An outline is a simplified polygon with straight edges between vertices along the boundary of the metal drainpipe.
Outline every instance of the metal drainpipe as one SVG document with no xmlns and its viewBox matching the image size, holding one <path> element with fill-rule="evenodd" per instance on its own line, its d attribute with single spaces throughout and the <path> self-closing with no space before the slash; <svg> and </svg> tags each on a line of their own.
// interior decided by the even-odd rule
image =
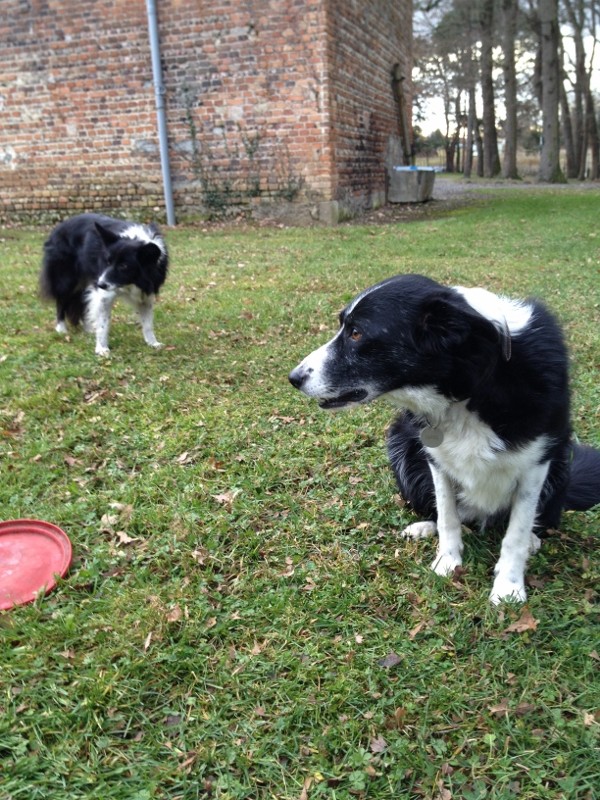
<svg viewBox="0 0 600 800">
<path fill-rule="evenodd" d="M 165 102 L 165 90 L 162 80 L 162 75 L 157 14 L 155 0 L 147 0 L 147 6 L 148 26 L 152 61 L 153 79 L 157 117 L 160 155 L 167 223 L 170 227 L 176 224 L 171 180 L 168 144 Z"/>
</svg>

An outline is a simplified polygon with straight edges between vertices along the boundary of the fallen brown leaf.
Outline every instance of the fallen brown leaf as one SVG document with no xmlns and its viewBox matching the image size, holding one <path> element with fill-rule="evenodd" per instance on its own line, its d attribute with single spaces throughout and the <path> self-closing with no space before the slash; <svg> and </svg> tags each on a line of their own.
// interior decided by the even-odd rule
<svg viewBox="0 0 600 800">
<path fill-rule="evenodd" d="M 380 735 L 371 740 L 370 746 L 370 750 L 374 753 L 380 753 L 384 752 L 387 748 L 387 743 L 385 739 Z"/>
<path fill-rule="evenodd" d="M 166 618 L 168 622 L 175 622 L 179 621 L 182 617 L 183 613 L 179 605 L 175 605 L 169 612 Z"/>
<path fill-rule="evenodd" d="M 231 507 L 236 496 L 237 496 L 238 492 L 237 490 L 232 490 L 226 492 L 220 493 L 212 496 L 217 503 Z"/>
<path fill-rule="evenodd" d="M 535 619 L 526 605 L 522 610 L 521 616 L 504 630 L 508 633 L 511 632 L 521 633 L 531 630 L 536 630 L 539 620 Z"/>
<path fill-rule="evenodd" d="M 405 725 L 406 709 L 399 707 L 395 709 L 394 714 L 387 717 L 385 721 L 385 727 L 389 730 L 397 729 L 398 730 L 402 730 Z"/>
<path fill-rule="evenodd" d="M 420 621 L 409 633 L 409 639 L 412 641 L 423 629 L 427 627 L 428 623 L 425 621 Z"/>
<path fill-rule="evenodd" d="M 506 715 L 508 712 L 508 703 L 507 699 L 503 699 L 497 705 L 488 706 L 488 709 L 493 716 L 500 717 Z"/>
<path fill-rule="evenodd" d="M 402 660 L 400 656 L 393 652 L 390 652 L 388 655 L 378 661 L 379 666 L 381 666 L 386 669 L 390 669 L 398 665 Z"/>
<path fill-rule="evenodd" d="M 313 778 L 310 776 L 304 779 L 303 787 L 300 795 L 298 800 L 308 800 L 308 792 L 313 782 Z"/>
</svg>

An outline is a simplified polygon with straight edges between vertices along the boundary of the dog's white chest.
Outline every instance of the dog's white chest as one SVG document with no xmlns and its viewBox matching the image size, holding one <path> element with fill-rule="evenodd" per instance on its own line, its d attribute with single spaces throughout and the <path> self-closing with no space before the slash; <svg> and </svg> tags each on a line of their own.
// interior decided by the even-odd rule
<svg viewBox="0 0 600 800">
<path fill-rule="evenodd" d="M 545 445 L 543 438 L 536 440 L 517 450 L 509 449 L 487 424 L 481 421 L 478 416 L 466 409 L 466 403 L 458 403 L 451 406 L 440 426 L 443 433 L 443 440 L 439 446 L 426 449 L 438 468 L 448 476 L 457 487 L 457 494 L 460 502 L 483 517 L 493 514 L 509 507 L 521 477 L 539 461 Z"/>
</svg>

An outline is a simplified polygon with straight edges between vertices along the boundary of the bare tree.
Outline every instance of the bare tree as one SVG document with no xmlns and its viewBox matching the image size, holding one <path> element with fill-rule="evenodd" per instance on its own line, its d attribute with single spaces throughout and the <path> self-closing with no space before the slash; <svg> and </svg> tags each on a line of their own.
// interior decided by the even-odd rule
<svg viewBox="0 0 600 800">
<path fill-rule="evenodd" d="M 484 177 L 492 177 L 500 173 L 500 169 L 495 112 L 495 101 L 493 71 L 494 21 L 494 0 L 481 0 L 480 30 L 481 36 L 481 82 L 483 109 L 484 168 Z"/>
<path fill-rule="evenodd" d="M 518 132 L 517 119 L 517 82 L 515 60 L 515 45 L 517 25 L 518 0 L 502 0 L 502 37 L 503 59 L 504 89 L 504 98 L 506 111 L 505 136 L 502 173 L 504 178 L 515 179 L 519 177 L 517 166 L 517 136 Z"/>
<path fill-rule="evenodd" d="M 559 108 L 560 90 L 559 51 L 560 35 L 558 19 L 558 0 L 539 0 L 538 5 L 541 51 L 542 123 L 542 143 L 539 173 L 540 181 L 555 183 L 565 181 L 560 165 L 559 156 L 560 152 L 559 129 Z"/>
<path fill-rule="evenodd" d="M 579 160 L 575 138 L 574 129 L 566 84 L 568 77 L 564 67 L 565 56 L 563 47 L 561 45 L 561 51 L 559 55 L 561 67 L 560 96 L 560 104 L 562 135 L 566 161 L 566 174 L 567 178 L 576 178 L 578 174 L 580 158 Z"/>
<path fill-rule="evenodd" d="M 573 141 L 571 162 L 568 161 L 568 175 L 583 180 L 586 176 L 588 168 L 588 150 L 592 155 L 591 175 L 598 178 L 598 154 L 599 148 L 594 95 L 591 88 L 591 79 L 594 50 L 596 43 L 596 23 L 599 10 L 596 0 L 587 3 L 583 0 L 562 0 L 561 4 L 564 11 L 574 46 L 573 81 L 573 111 L 571 119 Z M 586 50 L 586 40 L 592 42 L 592 53 L 589 59 Z"/>
</svg>

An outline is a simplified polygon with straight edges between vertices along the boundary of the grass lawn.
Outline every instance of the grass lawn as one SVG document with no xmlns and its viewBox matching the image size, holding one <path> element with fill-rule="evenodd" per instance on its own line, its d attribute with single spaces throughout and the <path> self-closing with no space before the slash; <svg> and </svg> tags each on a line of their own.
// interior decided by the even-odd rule
<svg viewBox="0 0 600 800">
<path fill-rule="evenodd" d="M 411 518 L 398 501 L 382 440 L 393 411 L 385 402 L 330 416 L 288 385 L 287 372 L 335 331 L 338 311 L 359 289 L 397 272 L 419 271 L 443 282 L 483 286 L 510 294 L 543 296 L 563 321 L 573 357 L 573 421 L 579 439 L 600 446 L 600 191 L 534 190 L 485 195 L 479 205 L 411 224 L 304 229 L 179 229 L 167 232 L 173 266 L 156 313 L 156 332 L 166 347 L 157 353 L 145 345 L 125 306 L 117 306 L 111 337 L 112 359 L 97 359 L 91 337 L 76 331 L 66 340 L 53 332 L 53 309 L 35 295 L 44 230 L 0 230 L 0 506 L 2 519 L 37 516 L 65 528 L 74 544 L 74 566 L 53 594 L 0 616 L 0 800 L 180 800 L 401 798 L 592 799 L 600 786 L 597 585 L 594 548 L 600 512 L 565 514 L 561 528 L 530 561 L 528 609 L 488 606 L 491 572 L 500 542 L 473 533 L 466 538 L 464 574 L 451 582 L 429 572 L 435 542 L 405 543 L 398 533 Z"/>
</svg>

